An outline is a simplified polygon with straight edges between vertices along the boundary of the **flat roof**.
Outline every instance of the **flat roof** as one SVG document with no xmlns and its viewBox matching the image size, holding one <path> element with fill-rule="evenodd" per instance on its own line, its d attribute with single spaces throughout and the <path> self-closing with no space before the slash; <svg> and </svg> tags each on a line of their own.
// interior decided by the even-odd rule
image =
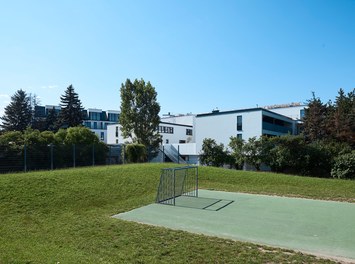
<svg viewBox="0 0 355 264">
<path fill-rule="evenodd" d="M 269 113 L 275 115 L 292 120 L 294 120 L 293 119 L 287 116 L 277 113 L 261 107 L 256 107 L 258 108 L 251 108 L 235 110 L 223 111 L 213 111 L 209 113 L 205 113 L 199 114 L 196 115 L 196 118 L 202 117 L 213 116 L 222 115 L 235 114 L 247 112 L 252 112 L 261 111 Z"/>
</svg>

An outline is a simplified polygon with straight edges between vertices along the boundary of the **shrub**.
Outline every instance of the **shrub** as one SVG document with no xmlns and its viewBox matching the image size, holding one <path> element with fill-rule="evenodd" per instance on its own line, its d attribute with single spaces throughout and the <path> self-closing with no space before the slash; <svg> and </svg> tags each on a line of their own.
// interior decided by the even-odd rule
<svg viewBox="0 0 355 264">
<path fill-rule="evenodd" d="M 137 144 L 133 143 L 135 144 L 130 144 L 126 146 L 125 150 L 126 154 L 125 154 L 127 158 L 128 162 L 134 163 L 147 161 L 146 160 L 147 155 L 146 148 L 143 144 Z"/>
<path fill-rule="evenodd" d="M 350 153 L 339 155 L 335 160 L 335 163 L 331 171 L 331 175 L 335 178 L 344 179 L 355 179 L 355 150 Z"/>
</svg>

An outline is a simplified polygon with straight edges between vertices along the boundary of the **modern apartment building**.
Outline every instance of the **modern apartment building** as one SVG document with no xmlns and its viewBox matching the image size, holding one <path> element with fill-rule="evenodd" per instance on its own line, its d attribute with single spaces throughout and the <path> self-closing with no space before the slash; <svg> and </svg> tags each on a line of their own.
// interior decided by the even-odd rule
<svg viewBox="0 0 355 264">
<path fill-rule="evenodd" d="M 101 141 L 107 143 L 107 126 L 113 124 L 117 124 L 119 117 L 119 111 L 113 110 L 104 111 L 101 109 L 90 108 L 83 110 L 83 125 L 87 127 L 96 134 Z M 50 110 L 54 109 L 58 115 L 62 107 L 53 105 L 47 105 L 43 106 L 35 106 L 35 118 L 41 118 L 45 119 L 48 114 Z"/>
<path fill-rule="evenodd" d="M 287 116 L 262 108 L 251 108 L 249 109 L 244 109 L 229 111 L 213 111 L 210 113 L 198 114 L 196 117 L 195 127 L 196 139 L 196 150 L 199 154 L 202 148 L 202 143 L 205 138 L 213 138 L 218 144 L 222 143 L 226 146 L 228 146 L 231 136 L 235 136 L 244 140 L 254 137 L 259 137 L 263 135 L 276 136 L 287 134 L 297 134 L 298 132 L 297 126 L 298 121 Z"/>
</svg>

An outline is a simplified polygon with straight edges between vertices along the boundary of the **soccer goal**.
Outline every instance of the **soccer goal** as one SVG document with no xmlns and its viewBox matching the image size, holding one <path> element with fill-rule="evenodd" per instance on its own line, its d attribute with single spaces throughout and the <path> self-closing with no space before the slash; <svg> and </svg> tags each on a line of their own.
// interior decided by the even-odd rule
<svg viewBox="0 0 355 264">
<path fill-rule="evenodd" d="M 161 172 L 159 187 L 158 188 L 156 202 L 171 205 L 176 205 L 176 198 L 183 196 L 198 197 L 198 166 L 185 166 L 187 167 L 168 168 L 162 169 Z"/>
</svg>

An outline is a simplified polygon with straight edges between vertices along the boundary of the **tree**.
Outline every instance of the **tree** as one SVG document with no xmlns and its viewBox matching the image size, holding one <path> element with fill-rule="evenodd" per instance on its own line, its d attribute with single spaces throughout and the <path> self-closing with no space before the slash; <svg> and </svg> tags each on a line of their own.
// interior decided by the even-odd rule
<svg viewBox="0 0 355 264">
<path fill-rule="evenodd" d="M 342 88 L 338 91 L 338 95 L 336 98 L 331 117 L 330 121 L 329 128 L 333 137 L 334 138 L 342 142 L 347 142 L 354 146 L 355 146 L 355 89 L 351 92 L 349 92 L 347 96 Z"/>
<path fill-rule="evenodd" d="M 121 85 L 120 93 L 121 97 L 121 102 L 119 123 L 122 125 L 121 129 L 123 137 L 131 139 L 133 143 L 143 144 L 147 147 L 149 146 L 152 151 L 158 148 L 161 141 L 161 137 L 157 131 L 160 121 L 159 113 L 160 111 L 160 106 L 157 100 L 157 94 L 154 88 L 149 81 L 147 84 L 143 79 L 139 80 L 135 79 L 133 83 L 128 78 L 125 83 Z"/>
<path fill-rule="evenodd" d="M 220 167 L 224 165 L 228 159 L 228 153 L 224 150 L 224 146 L 222 143 L 218 145 L 214 139 L 209 138 L 205 138 L 203 141 L 202 147 L 202 151 L 200 154 L 200 163 L 209 166 Z"/>
<path fill-rule="evenodd" d="M 82 114 L 83 108 L 81 102 L 78 95 L 75 91 L 73 86 L 71 85 L 66 89 L 65 94 L 60 97 L 61 101 L 61 111 L 59 115 L 58 122 L 58 127 L 62 127 L 64 128 L 77 126 L 82 125 L 83 117 L 83 112 Z"/>
<path fill-rule="evenodd" d="M 243 151 L 243 147 L 244 143 L 243 139 L 235 137 L 231 136 L 233 137 L 230 137 L 230 141 L 229 146 L 231 149 L 232 150 L 231 155 L 234 159 L 235 167 L 238 169 L 242 169 L 243 167 L 244 162 Z"/>
<path fill-rule="evenodd" d="M 302 126 L 304 135 L 307 141 L 312 142 L 312 141 L 325 139 L 327 136 L 327 120 L 329 112 L 327 106 L 328 105 L 323 104 L 319 98 L 316 98 L 313 92 L 313 98 L 308 101 L 308 108 L 305 109 L 305 115 Z"/>
<path fill-rule="evenodd" d="M 1 127 L 6 131 L 24 131 L 27 127 L 31 125 L 32 117 L 32 110 L 31 106 L 30 99 L 27 95 L 26 92 L 20 89 L 11 97 L 11 101 L 9 105 L 5 107 L 5 112 L 3 117 L 0 118 L 3 120 Z"/>
<path fill-rule="evenodd" d="M 263 151 L 263 145 L 262 138 L 256 139 L 256 137 L 251 137 L 253 138 L 249 138 L 247 142 L 243 145 L 243 149 L 244 161 L 248 164 L 254 166 L 257 171 L 260 171 L 261 166 L 264 160 Z"/>
</svg>

